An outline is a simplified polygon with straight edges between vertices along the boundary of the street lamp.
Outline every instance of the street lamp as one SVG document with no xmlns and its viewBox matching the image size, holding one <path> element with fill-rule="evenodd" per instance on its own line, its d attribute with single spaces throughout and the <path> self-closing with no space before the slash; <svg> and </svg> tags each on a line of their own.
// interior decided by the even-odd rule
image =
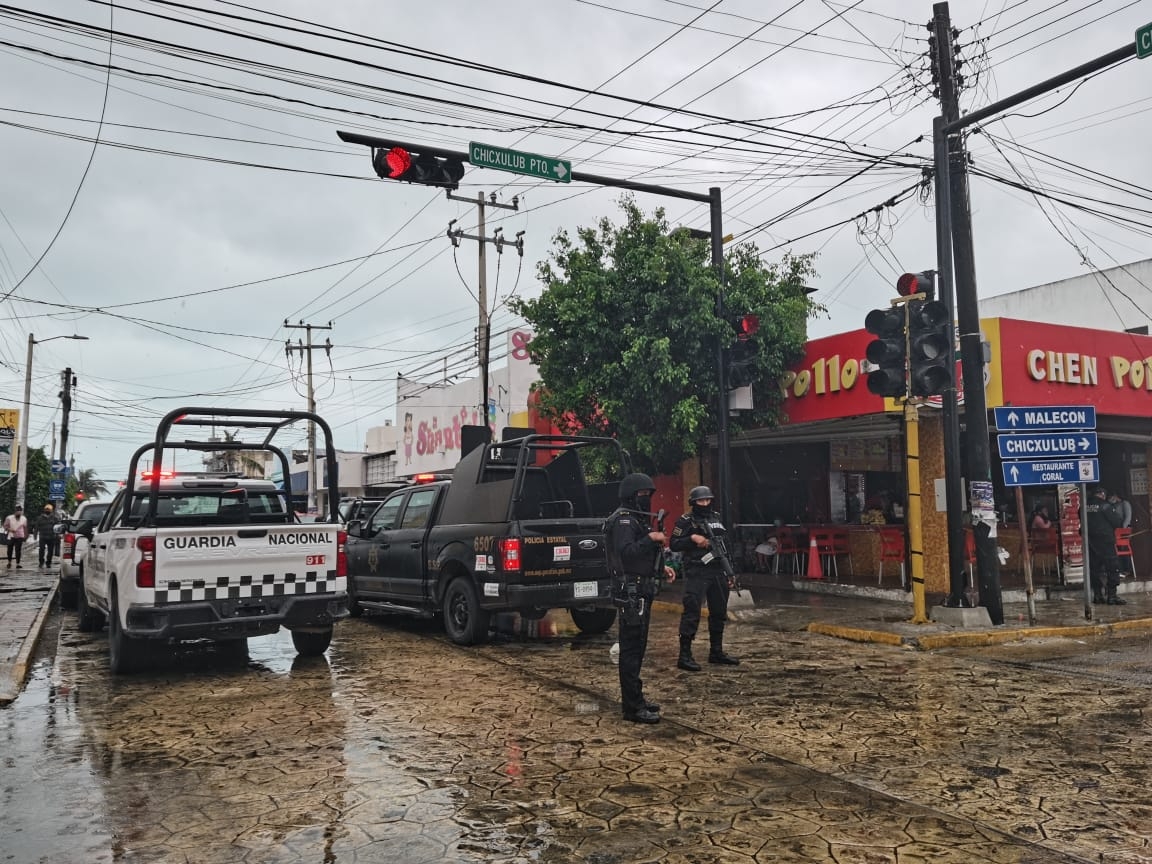
<svg viewBox="0 0 1152 864">
<path fill-rule="evenodd" d="M 28 337 L 25 384 L 19 448 L 17 485 L 15 495 L 15 505 L 23 507 L 25 500 L 27 477 L 27 451 L 33 356 L 34 345 L 57 339 L 69 339 L 86 341 L 89 337 L 74 334 L 55 336 L 40 340 L 35 340 L 34 335 L 30 333 Z"/>
</svg>

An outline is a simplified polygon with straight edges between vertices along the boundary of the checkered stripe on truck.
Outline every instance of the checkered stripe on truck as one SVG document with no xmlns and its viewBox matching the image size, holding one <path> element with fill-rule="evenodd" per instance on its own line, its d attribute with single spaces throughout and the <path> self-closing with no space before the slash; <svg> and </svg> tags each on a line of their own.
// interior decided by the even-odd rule
<svg viewBox="0 0 1152 864">
<path fill-rule="evenodd" d="M 155 604 L 225 599 L 239 599 L 289 595 L 316 594 L 347 590 L 344 577 L 337 578 L 335 569 L 322 572 L 312 571 L 301 573 L 251 575 L 240 577 L 238 581 L 227 577 L 164 582 L 156 587 L 155 594 Z"/>
</svg>

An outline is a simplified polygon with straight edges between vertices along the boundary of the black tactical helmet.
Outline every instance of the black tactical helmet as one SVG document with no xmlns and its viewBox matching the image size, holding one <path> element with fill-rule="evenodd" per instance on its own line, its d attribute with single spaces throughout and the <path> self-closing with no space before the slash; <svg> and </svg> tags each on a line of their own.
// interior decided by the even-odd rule
<svg viewBox="0 0 1152 864">
<path fill-rule="evenodd" d="M 633 473 L 628 475 L 621 481 L 618 494 L 621 501 L 628 501 L 642 491 L 655 491 L 656 487 L 652 480 L 648 475 L 640 473 Z"/>
<path fill-rule="evenodd" d="M 694 504 L 696 501 L 704 499 L 712 499 L 715 497 L 708 486 L 699 486 L 692 489 L 689 494 L 688 499 L 690 504 Z"/>
</svg>

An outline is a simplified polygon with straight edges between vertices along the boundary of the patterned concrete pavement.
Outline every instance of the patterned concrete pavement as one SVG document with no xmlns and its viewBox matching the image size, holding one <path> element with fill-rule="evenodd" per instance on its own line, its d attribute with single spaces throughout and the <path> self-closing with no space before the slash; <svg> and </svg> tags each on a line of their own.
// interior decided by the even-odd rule
<svg viewBox="0 0 1152 864">
<path fill-rule="evenodd" d="M 119 862 L 560 862 L 706 864 L 761 861 L 944 862 L 1151 861 L 1152 809 L 1147 803 L 1150 690 L 1056 672 L 1004 666 L 985 658 L 852 643 L 796 631 L 796 619 L 775 607 L 749 614 L 729 628 L 728 647 L 745 658 L 739 669 L 708 667 L 697 676 L 674 670 L 676 616 L 657 613 L 647 666 L 648 696 L 664 704 L 665 722 L 646 728 L 621 721 L 608 637 L 507 638 L 469 651 L 448 645 L 433 626 L 379 617 L 344 623 L 327 662 L 294 662 L 286 636 L 254 641 L 248 664 L 193 650 L 131 680 L 108 677 L 103 637 L 76 633 L 72 615 L 47 640 L 57 650 L 35 667 L 26 694 L 0 716 L 7 760 L 0 828 L 9 860 Z"/>
</svg>

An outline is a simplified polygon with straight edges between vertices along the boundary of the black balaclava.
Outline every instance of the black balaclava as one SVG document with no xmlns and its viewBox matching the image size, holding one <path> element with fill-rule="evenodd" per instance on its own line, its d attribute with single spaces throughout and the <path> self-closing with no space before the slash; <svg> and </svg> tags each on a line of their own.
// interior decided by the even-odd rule
<svg viewBox="0 0 1152 864">
<path fill-rule="evenodd" d="M 643 513 L 647 513 L 651 511 L 651 505 L 652 495 L 651 491 L 645 490 L 637 493 L 634 499 L 636 510 Z"/>
</svg>

